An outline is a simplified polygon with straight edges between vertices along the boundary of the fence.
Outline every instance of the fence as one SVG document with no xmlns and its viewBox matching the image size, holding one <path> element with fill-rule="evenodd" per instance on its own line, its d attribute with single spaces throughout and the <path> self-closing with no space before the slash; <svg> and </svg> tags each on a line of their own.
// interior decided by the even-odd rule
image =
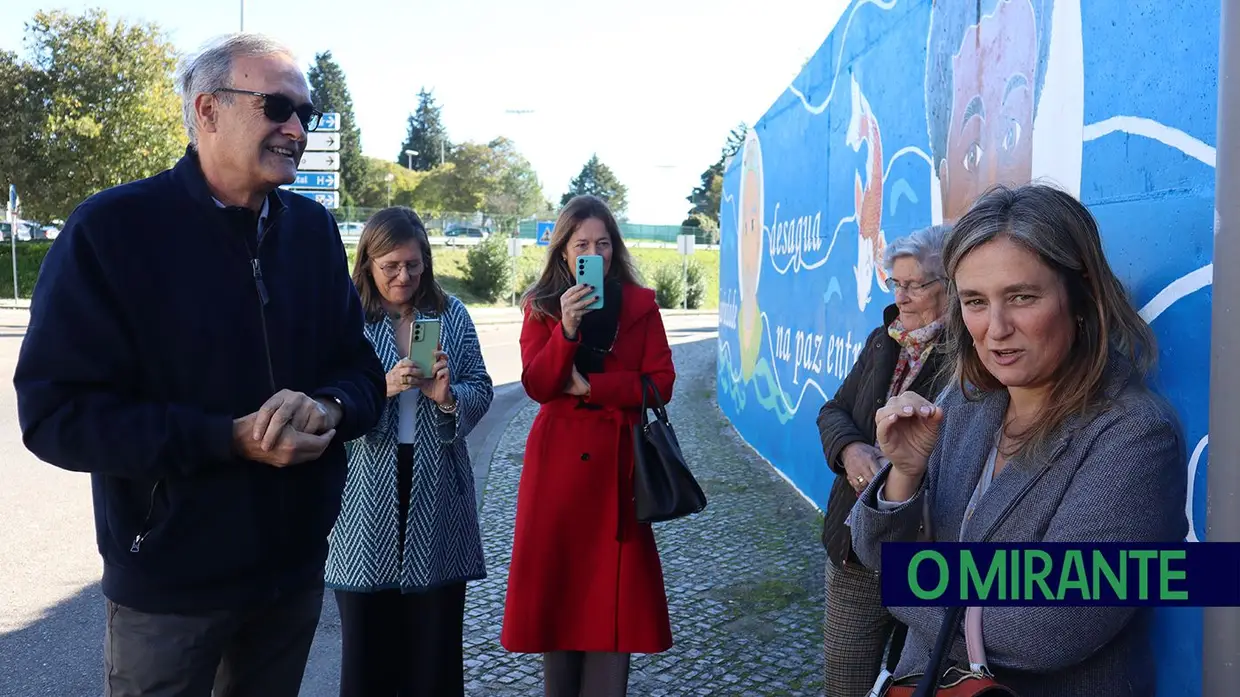
<svg viewBox="0 0 1240 697">
<path fill-rule="evenodd" d="M 454 212 L 426 213 L 418 212 L 430 237 L 441 237 L 445 231 L 455 228 L 478 228 L 490 234 L 501 234 L 512 237 L 514 230 L 519 238 L 536 240 L 539 222 L 555 221 L 555 214 L 551 213 L 541 216 L 520 218 L 516 216 L 491 214 L 486 212 L 460 213 Z M 677 225 L 655 225 L 623 222 L 619 224 L 623 239 L 644 246 L 675 246 L 678 236 L 682 234 L 694 234 L 698 245 L 708 246 L 718 244 L 717 236 L 702 228 Z M 358 236 L 366 220 L 381 209 L 377 208 L 342 208 L 332 211 L 346 238 Z"/>
</svg>

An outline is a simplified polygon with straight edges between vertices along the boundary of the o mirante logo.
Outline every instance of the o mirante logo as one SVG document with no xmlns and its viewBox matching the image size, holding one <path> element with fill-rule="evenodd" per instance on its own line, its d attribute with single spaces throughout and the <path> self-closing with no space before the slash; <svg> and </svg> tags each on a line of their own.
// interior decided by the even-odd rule
<svg viewBox="0 0 1240 697">
<path fill-rule="evenodd" d="M 885 543 L 882 552 L 882 586 L 884 606 L 1033 605 L 1071 605 L 1126 606 L 1137 605 L 1240 606 L 1240 543 L 1181 543 L 1165 545 L 1097 543 L 1004 544 L 1000 543 Z"/>
</svg>

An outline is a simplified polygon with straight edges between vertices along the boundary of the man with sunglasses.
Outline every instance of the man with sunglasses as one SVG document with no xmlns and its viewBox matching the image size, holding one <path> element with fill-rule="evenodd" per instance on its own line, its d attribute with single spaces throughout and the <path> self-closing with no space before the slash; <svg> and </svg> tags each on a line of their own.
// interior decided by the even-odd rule
<svg viewBox="0 0 1240 697">
<path fill-rule="evenodd" d="M 175 167 L 161 174 L 95 194 L 75 210 L 42 266 L 14 379 L 24 443 L 38 457 L 63 469 L 91 473 L 106 606 L 105 696 L 119 697 L 297 697 L 321 609 L 327 540 L 339 510 L 346 471 L 345 443 L 373 429 L 384 405 L 385 373 L 363 333 L 363 315 L 334 218 L 320 204 L 277 187 L 294 181 L 308 132 L 319 122 L 302 72 L 287 49 L 261 36 L 236 34 L 187 62 L 179 77 L 190 146 Z"/>
</svg>

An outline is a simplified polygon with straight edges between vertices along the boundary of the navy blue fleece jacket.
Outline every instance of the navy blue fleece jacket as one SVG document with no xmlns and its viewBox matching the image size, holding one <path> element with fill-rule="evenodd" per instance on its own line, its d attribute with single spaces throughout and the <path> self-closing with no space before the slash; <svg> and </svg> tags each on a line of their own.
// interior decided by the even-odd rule
<svg viewBox="0 0 1240 697">
<path fill-rule="evenodd" d="M 104 561 L 103 592 L 115 602 L 147 612 L 185 612 L 253 606 L 321 583 L 329 533 L 338 513 L 346 472 L 345 442 L 362 436 L 376 424 L 385 397 L 384 372 L 363 332 L 363 315 L 334 218 L 321 206 L 298 194 L 272 191 L 261 237 L 255 212 L 217 206 L 208 189 L 195 153 L 189 150 L 174 168 L 153 177 L 100 192 L 77 207 L 45 259 L 33 296 L 30 321 L 14 377 L 23 442 L 40 459 L 70 471 L 91 472 L 98 546 Z M 232 420 L 253 412 L 281 388 L 339 400 L 344 414 L 335 439 L 319 459 L 281 469 L 237 458 L 232 447 Z"/>
</svg>

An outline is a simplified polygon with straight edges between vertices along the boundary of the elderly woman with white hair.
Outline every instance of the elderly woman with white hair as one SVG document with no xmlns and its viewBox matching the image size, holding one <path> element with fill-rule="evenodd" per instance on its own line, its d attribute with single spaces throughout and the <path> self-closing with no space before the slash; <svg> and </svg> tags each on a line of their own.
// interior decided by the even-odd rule
<svg viewBox="0 0 1240 697">
<path fill-rule="evenodd" d="M 943 355 L 941 341 L 947 302 L 942 253 L 949 227 L 933 225 L 888 244 L 883 262 L 888 274 L 887 288 L 894 294 L 894 303 L 884 309 L 883 324 L 870 333 L 859 357 L 834 397 L 822 407 L 816 420 L 827 463 L 837 475 L 826 508 L 821 539 L 829 557 L 826 567 L 826 612 L 824 629 L 825 681 L 827 697 L 853 697 L 869 691 L 881 668 L 883 651 L 897 623 L 882 604 L 878 573 L 865 568 L 852 550 L 848 518 L 856 500 L 880 468 L 875 413 L 892 396 L 911 390 L 932 400 L 946 385 L 946 376 L 940 375 Z M 892 660 L 900 647 L 893 646 Z"/>
</svg>

